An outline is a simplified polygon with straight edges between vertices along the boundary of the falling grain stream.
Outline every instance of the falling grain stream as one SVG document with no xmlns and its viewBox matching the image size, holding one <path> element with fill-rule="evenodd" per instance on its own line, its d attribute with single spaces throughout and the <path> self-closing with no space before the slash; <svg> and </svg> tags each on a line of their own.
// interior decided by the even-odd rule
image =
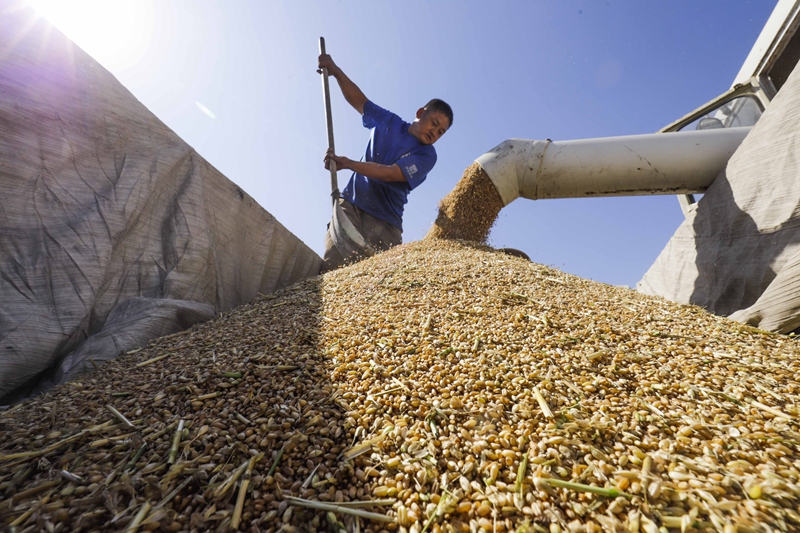
<svg viewBox="0 0 800 533">
<path fill-rule="evenodd" d="M 461 179 L 453 190 L 440 201 L 438 216 L 425 238 L 459 239 L 481 243 L 485 243 L 503 205 L 501 197 L 487 174 L 478 163 L 474 163 L 466 169 Z"/>
</svg>

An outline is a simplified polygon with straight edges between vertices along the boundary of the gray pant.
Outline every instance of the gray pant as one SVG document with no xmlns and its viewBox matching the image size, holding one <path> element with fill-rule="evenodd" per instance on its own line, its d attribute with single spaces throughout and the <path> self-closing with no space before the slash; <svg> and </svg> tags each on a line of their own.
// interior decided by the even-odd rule
<svg viewBox="0 0 800 533">
<path fill-rule="evenodd" d="M 392 225 L 365 212 L 356 206 L 340 198 L 339 203 L 343 211 L 347 217 L 376 251 L 384 251 L 402 243 L 402 234 L 401 230 Z M 361 260 L 365 257 L 360 257 L 347 261 L 335 246 L 331 233 L 332 229 L 330 222 L 325 237 L 325 248 L 320 273 L 324 273 Z"/>
</svg>

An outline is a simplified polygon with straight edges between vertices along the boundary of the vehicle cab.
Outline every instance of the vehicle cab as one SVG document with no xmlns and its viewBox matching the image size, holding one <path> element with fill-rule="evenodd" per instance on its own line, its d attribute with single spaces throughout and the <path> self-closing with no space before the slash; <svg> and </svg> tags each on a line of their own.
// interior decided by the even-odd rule
<svg viewBox="0 0 800 533">
<path fill-rule="evenodd" d="M 733 82 L 731 89 L 661 129 L 660 133 L 683 131 L 753 126 L 788 78 L 800 58 L 800 16 L 800 0 L 779 0 L 776 6 Z M 678 196 L 684 215 L 696 208 L 697 198 L 693 194 Z"/>
</svg>

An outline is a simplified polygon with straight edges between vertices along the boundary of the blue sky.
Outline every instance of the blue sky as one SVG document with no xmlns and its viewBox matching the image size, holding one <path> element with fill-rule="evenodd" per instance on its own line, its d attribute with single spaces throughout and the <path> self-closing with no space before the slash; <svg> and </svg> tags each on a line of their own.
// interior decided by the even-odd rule
<svg viewBox="0 0 800 533">
<path fill-rule="evenodd" d="M 320 255 L 329 214 L 329 178 L 321 163 L 327 143 L 320 77 L 315 71 L 319 36 L 325 36 L 329 53 L 370 99 L 410 121 L 416 109 L 435 96 L 450 102 L 454 110 L 454 126 L 436 145 L 440 160 L 424 184 L 410 195 L 404 218 L 404 242 L 421 239 L 435 218 L 438 201 L 451 190 L 474 159 L 509 137 L 562 140 L 653 132 L 728 89 L 773 8 L 774 1 L 668 1 L 540 0 L 480 2 L 468 0 L 405 1 L 295 0 L 287 1 L 133 0 L 30 0 L 74 41 L 111 71 L 136 97 L 218 169 L 247 192 Z M 612 284 L 635 285 L 684 218 L 675 196 L 530 201 L 521 198 L 504 209 L 490 237 L 490 245 L 522 249 L 534 260 L 580 276 Z M 362 155 L 368 135 L 355 111 L 348 107 L 332 80 L 333 108 L 337 153 L 356 159 Z M 350 174 L 339 172 L 341 188 Z"/>
</svg>

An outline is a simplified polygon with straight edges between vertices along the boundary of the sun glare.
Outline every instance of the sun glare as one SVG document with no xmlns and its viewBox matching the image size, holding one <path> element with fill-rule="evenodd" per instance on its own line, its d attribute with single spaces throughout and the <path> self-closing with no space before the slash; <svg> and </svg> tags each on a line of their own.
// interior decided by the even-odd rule
<svg viewBox="0 0 800 533">
<path fill-rule="evenodd" d="M 138 0 L 26 0 L 28 4 L 85 51 L 107 67 L 113 66 L 122 67 L 137 59 L 146 47 L 152 28 L 149 10 L 149 2 Z"/>
</svg>

